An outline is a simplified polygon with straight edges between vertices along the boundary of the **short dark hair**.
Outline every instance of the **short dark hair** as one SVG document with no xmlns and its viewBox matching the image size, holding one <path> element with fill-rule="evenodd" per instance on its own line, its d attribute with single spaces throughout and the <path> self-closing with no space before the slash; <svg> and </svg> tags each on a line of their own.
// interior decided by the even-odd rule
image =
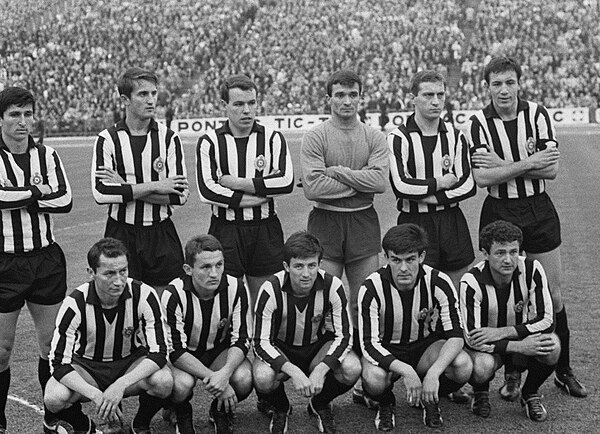
<svg viewBox="0 0 600 434">
<path fill-rule="evenodd" d="M 154 85 L 158 85 L 158 79 L 157 75 L 153 72 L 139 67 L 132 67 L 127 69 L 119 79 L 117 86 L 119 94 L 124 96 L 131 97 L 131 94 L 134 89 L 137 82 L 142 81 L 147 81 L 153 83 Z"/>
<path fill-rule="evenodd" d="M 428 244 L 428 238 L 423 228 L 412 223 L 398 225 L 388 230 L 382 241 L 382 247 L 386 255 L 390 252 L 397 254 L 406 254 L 415 252 L 419 254 L 425 251 Z"/>
<path fill-rule="evenodd" d="M 424 70 L 416 73 L 412 78 L 410 85 L 409 90 L 412 94 L 416 96 L 419 91 L 420 84 L 426 82 L 431 83 L 442 82 L 445 90 L 446 86 L 446 80 L 444 76 L 440 73 L 436 71 L 432 70 Z"/>
<path fill-rule="evenodd" d="M 5 113 L 11 105 L 15 105 L 19 107 L 23 107 L 31 103 L 34 113 L 35 111 L 35 99 L 32 93 L 28 90 L 21 87 L 8 87 L 0 92 L 0 118 L 3 118 Z"/>
<path fill-rule="evenodd" d="M 497 220 L 487 225 L 480 231 L 479 238 L 479 247 L 487 253 L 489 254 L 491 247 L 494 242 L 504 244 L 518 241 L 519 247 L 521 247 L 523 240 L 523 235 L 521 229 L 512 223 L 502 220 Z"/>
<path fill-rule="evenodd" d="M 322 259 L 323 249 L 318 239 L 314 236 L 305 231 L 299 231 L 292 234 L 287 240 L 284 245 L 283 250 L 284 261 L 289 265 L 292 258 L 307 258 L 318 255 L 319 262 Z"/>
<path fill-rule="evenodd" d="M 229 90 L 233 88 L 237 88 L 246 91 L 254 90 L 257 91 L 257 87 L 255 83 L 246 75 L 242 74 L 237 74 L 228 77 L 222 84 L 220 89 L 220 93 L 221 99 L 227 103 L 229 102 Z"/>
<path fill-rule="evenodd" d="M 223 252 L 222 244 L 213 235 L 203 234 L 194 237 L 187 242 L 184 249 L 185 259 L 185 263 L 192 267 L 195 265 L 196 255 L 204 251 L 214 252 L 215 251 L 219 251 Z"/>
<path fill-rule="evenodd" d="M 88 252 L 87 259 L 89 267 L 95 272 L 99 265 L 100 256 L 103 255 L 108 258 L 114 258 L 124 256 L 129 257 L 127 249 L 121 241 L 114 238 L 107 237 L 101 239 L 92 246 Z"/>
<path fill-rule="evenodd" d="M 522 71 L 521 66 L 517 62 L 517 61 L 509 57 L 501 56 L 492 58 L 489 63 L 485 66 L 484 71 L 484 78 L 487 84 L 491 83 L 490 82 L 490 77 L 491 73 L 500 73 L 508 71 L 514 71 L 517 76 L 517 81 L 521 79 Z"/>
<path fill-rule="evenodd" d="M 356 82 L 359 86 L 359 94 L 362 93 L 362 82 L 359 76 L 355 72 L 348 70 L 338 70 L 331 75 L 328 80 L 326 84 L 327 95 L 331 97 L 332 95 L 332 88 L 334 84 L 340 84 L 343 86 L 352 87 Z"/>
</svg>

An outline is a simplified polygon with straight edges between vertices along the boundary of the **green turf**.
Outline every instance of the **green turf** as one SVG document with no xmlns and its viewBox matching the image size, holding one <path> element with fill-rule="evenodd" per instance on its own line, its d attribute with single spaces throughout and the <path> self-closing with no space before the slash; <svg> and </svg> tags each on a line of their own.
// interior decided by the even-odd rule
<svg viewBox="0 0 600 434">
<path fill-rule="evenodd" d="M 600 128 L 590 127 L 558 130 L 562 154 L 559 178 L 550 184 L 549 189 L 562 220 L 563 238 L 562 250 L 564 275 L 563 292 L 569 314 L 572 346 L 572 363 L 577 373 L 590 390 L 591 396 L 584 400 L 571 398 L 563 394 L 548 380 L 541 389 L 550 415 L 546 422 L 537 424 L 526 419 L 519 404 L 502 402 L 496 393 L 500 383 L 498 378 L 491 386 L 492 415 L 485 421 L 472 415 L 467 406 L 443 401 L 441 405 L 446 432 L 521 432 L 537 430 L 554 433 L 571 432 L 596 432 L 600 411 L 596 380 L 600 372 L 596 359 L 599 353 L 597 340 L 600 311 L 600 296 L 597 290 L 596 272 L 599 265 L 597 250 L 600 234 L 597 215 L 600 199 L 598 169 L 600 165 Z M 87 280 L 85 255 L 89 247 L 103 234 L 107 208 L 94 204 L 90 189 L 90 167 L 92 139 L 69 139 L 48 142 L 56 147 L 65 165 L 74 195 L 74 206 L 71 214 L 55 217 L 55 234 L 67 257 L 69 287 L 73 288 Z M 38 406 L 42 405 L 37 378 L 37 347 L 34 330 L 29 315 L 24 311 L 20 320 L 11 363 L 13 380 L 9 393 Z M 194 142 L 185 140 L 188 172 L 192 187 L 189 201 L 185 206 L 176 210 L 174 220 L 183 242 L 192 236 L 207 231 L 209 217 L 208 206 L 200 202 L 194 178 Z M 341 433 L 375 432 L 373 421 L 375 413 L 351 403 L 350 393 L 335 400 L 335 413 Z M 278 199 L 278 211 L 286 235 L 305 227 L 311 204 L 304 197 L 301 189 L 296 188 L 292 194 Z M 7 407 L 10 433 L 41 433 L 41 417 L 34 410 L 10 400 Z M 236 423 L 239 432 L 255 433 L 268 432 L 268 420 L 256 411 L 254 394 L 238 406 Z M 406 407 L 401 384 L 397 383 L 397 432 L 415 432 L 425 430 L 421 422 L 421 412 Z M 311 433 L 316 431 L 306 412 L 306 400 L 296 395 L 287 385 L 294 409 L 290 422 L 290 433 Z M 395 224 L 397 214 L 393 195 L 389 187 L 386 193 L 377 197 L 376 204 L 383 231 Z M 210 429 L 207 419 L 209 399 L 198 385 L 193 402 L 198 433 Z M 479 210 L 486 192 L 479 190 L 477 196 L 462 205 L 473 234 L 477 230 Z M 299 134 L 287 136 L 298 176 Z M 173 433 L 172 429 L 157 416 L 153 426 L 156 433 Z M 126 419 L 130 421 L 137 406 L 137 398 L 126 399 Z"/>
</svg>

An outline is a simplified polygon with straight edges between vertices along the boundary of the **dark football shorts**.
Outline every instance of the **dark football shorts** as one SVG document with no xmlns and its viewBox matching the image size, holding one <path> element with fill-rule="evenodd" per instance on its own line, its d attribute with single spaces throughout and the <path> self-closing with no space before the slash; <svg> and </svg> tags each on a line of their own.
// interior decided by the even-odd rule
<svg viewBox="0 0 600 434">
<path fill-rule="evenodd" d="M 497 199 L 488 195 L 483 204 L 480 219 L 480 230 L 488 224 L 497 220 L 503 220 L 513 223 L 523 231 L 523 240 L 522 249 L 530 253 L 543 253 L 552 251 L 561 245 L 561 234 L 560 221 L 554 205 L 548 195 L 545 192 L 539 195 L 520 199 Z"/>
<path fill-rule="evenodd" d="M 428 236 L 428 245 L 426 251 L 425 264 L 444 272 L 459 270 L 470 265 L 475 258 L 470 232 L 464 215 L 459 207 L 454 207 L 449 209 L 431 213 L 400 213 L 397 220 L 397 224 L 413 223 L 422 227 Z"/>
<path fill-rule="evenodd" d="M 147 348 L 140 347 L 130 355 L 120 360 L 108 362 L 101 362 L 87 359 L 74 354 L 72 360 L 72 365 L 77 365 L 84 369 L 96 382 L 100 390 L 104 391 L 118 379 L 125 375 L 130 367 L 138 360 L 147 355 Z"/>
<path fill-rule="evenodd" d="M 227 351 L 230 347 L 230 341 L 228 337 L 224 341 L 218 344 L 210 350 L 201 352 L 197 351 L 189 352 L 200 361 L 206 367 L 210 368 L 213 363 L 222 352 Z"/>
<path fill-rule="evenodd" d="M 66 278 L 66 263 L 64 253 L 58 244 L 54 243 L 46 247 L 25 253 L 0 253 L 0 312 L 5 313 L 13 312 L 22 308 L 26 301 L 42 305 L 53 305 L 61 302 L 65 298 L 67 289 Z"/>
<path fill-rule="evenodd" d="M 235 222 L 220 220 L 213 215 L 208 233 L 216 237 L 221 243 L 224 249 L 225 265 L 225 273 L 237 277 L 247 275 L 256 277 L 275 274 L 283 269 L 283 231 L 278 217 L 274 216 L 258 221 Z"/>
<path fill-rule="evenodd" d="M 184 258 L 182 246 L 174 225 L 170 218 L 151 226 L 136 226 L 118 222 L 109 217 L 106 224 L 105 237 L 115 238 L 123 242 L 128 250 L 129 254 L 128 266 L 129 270 L 129 277 L 143 282 L 151 286 L 166 286 L 174 279 L 182 275 Z"/>
<path fill-rule="evenodd" d="M 326 332 L 319 340 L 309 345 L 297 346 L 288 345 L 278 339 L 275 343 L 275 345 L 288 360 L 291 363 L 295 365 L 303 371 L 308 377 L 310 374 L 310 367 L 311 363 L 321 349 L 326 343 L 334 340 L 335 336 L 332 332 Z"/>
<path fill-rule="evenodd" d="M 416 369 L 421 358 L 427 349 L 436 342 L 443 339 L 440 335 L 433 333 L 423 339 L 406 344 L 382 344 L 383 347 L 389 351 L 397 359 L 407 364 Z"/>
<path fill-rule="evenodd" d="M 307 231 L 318 239 L 324 250 L 323 257 L 332 261 L 346 264 L 378 254 L 381 250 L 381 232 L 377 212 L 371 207 L 365 210 L 350 212 L 340 212 L 314 208 L 310 212 L 308 219 Z"/>
</svg>

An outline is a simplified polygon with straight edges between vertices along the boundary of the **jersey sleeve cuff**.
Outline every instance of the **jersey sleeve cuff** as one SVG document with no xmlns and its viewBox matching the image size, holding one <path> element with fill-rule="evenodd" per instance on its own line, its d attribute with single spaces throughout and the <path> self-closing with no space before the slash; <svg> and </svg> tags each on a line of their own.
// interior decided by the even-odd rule
<svg viewBox="0 0 600 434">
<path fill-rule="evenodd" d="M 509 341 L 505 339 L 501 340 L 493 343 L 494 347 L 494 353 L 501 354 L 503 354 L 501 355 L 507 354 L 507 346 Z"/>
<path fill-rule="evenodd" d="M 397 359 L 391 354 L 384 356 L 379 362 L 380 366 L 387 371 L 390 371 L 390 368 L 391 364 Z"/>
<path fill-rule="evenodd" d="M 243 196 L 243 192 L 239 191 L 234 191 L 229 203 L 229 208 L 239 208 L 239 206 Z"/>
<path fill-rule="evenodd" d="M 525 324 L 520 324 L 515 326 L 519 339 L 522 339 L 528 336 L 530 333 Z"/>
<path fill-rule="evenodd" d="M 252 180 L 256 195 L 266 197 L 267 195 L 267 189 L 263 179 L 261 178 L 253 178 Z"/>
<path fill-rule="evenodd" d="M 336 369 L 341 363 L 339 359 L 332 355 L 328 355 L 324 357 L 323 362 L 323 363 L 329 367 L 332 371 Z"/>
<path fill-rule="evenodd" d="M 124 190 L 123 194 L 123 198 L 124 202 L 129 202 L 133 201 L 133 189 L 131 185 L 122 185 L 122 186 Z"/>
<path fill-rule="evenodd" d="M 282 367 L 288 360 L 282 355 L 281 355 L 276 358 L 270 363 L 271 367 L 278 373 L 281 372 Z"/>
</svg>

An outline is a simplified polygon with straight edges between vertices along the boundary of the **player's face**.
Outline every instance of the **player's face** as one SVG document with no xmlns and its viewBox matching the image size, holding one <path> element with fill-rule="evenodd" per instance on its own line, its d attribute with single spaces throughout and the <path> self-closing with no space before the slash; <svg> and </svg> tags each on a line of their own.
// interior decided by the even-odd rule
<svg viewBox="0 0 600 434">
<path fill-rule="evenodd" d="M 420 253 L 414 252 L 402 254 L 397 254 L 389 250 L 385 255 L 388 262 L 395 285 L 400 290 L 407 291 L 412 290 L 415 286 L 420 267 L 425 258 L 425 252 Z"/>
<path fill-rule="evenodd" d="M 328 102 L 331 108 L 332 116 L 343 120 L 348 120 L 356 118 L 360 99 L 360 89 L 358 83 L 354 83 L 353 86 L 347 86 L 337 83 L 332 85 L 331 96 L 328 96 Z"/>
<path fill-rule="evenodd" d="M 493 242 L 489 254 L 487 252 L 483 251 L 485 259 L 488 261 L 491 273 L 495 280 L 497 278 L 503 282 L 509 281 L 518 265 L 518 260 L 520 249 L 518 240 L 510 243 L 503 243 Z"/>
<path fill-rule="evenodd" d="M 237 88 L 231 88 L 229 91 L 229 102 L 223 102 L 231 131 L 236 136 L 243 137 L 249 135 L 256 117 L 257 105 L 257 95 L 254 89 L 248 90 L 244 90 Z"/>
<path fill-rule="evenodd" d="M 135 82 L 130 98 L 122 95 L 122 99 L 124 103 L 129 117 L 138 120 L 148 120 L 154 117 L 157 101 L 158 92 L 155 84 L 149 81 L 143 80 L 139 80 Z"/>
<path fill-rule="evenodd" d="M 445 102 L 445 87 L 443 82 L 424 82 L 419 85 L 419 90 L 417 94 L 413 96 L 413 101 L 415 108 L 415 113 L 417 116 L 429 121 L 433 121 L 439 119 Z"/>
<path fill-rule="evenodd" d="M 184 264 L 184 270 L 187 275 L 191 276 L 193 284 L 196 290 L 205 293 L 213 293 L 218 289 L 224 270 L 224 257 L 222 251 L 219 250 L 215 251 L 203 251 L 196 254 L 195 258 L 194 267 Z"/>
<path fill-rule="evenodd" d="M 88 267 L 88 272 L 94 281 L 97 293 L 104 306 L 115 306 L 118 302 L 119 298 L 125 289 L 128 276 L 128 261 L 126 255 L 110 258 L 101 254 L 99 260 L 98 267 L 95 271 Z"/>
<path fill-rule="evenodd" d="M 28 139 L 28 135 L 32 132 L 34 119 L 33 116 L 33 108 L 31 104 L 27 104 L 22 107 L 15 105 L 9 106 L 0 119 L 0 127 L 2 130 L 2 135 L 5 141 L 14 142 L 22 142 Z"/>
<path fill-rule="evenodd" d="M 488 87 L 494 106 L 497 110 L 505 112 L 513 110 L 516 114 L 518 92 L 520 88 L 516 71 L 511 70 L 502 72 L 490 74 Z"/>
<path fill-rule="evenodd" d="M 289 274 L 290 282 L 295 295 L 305 296 L 309 294 L 317 278 L 319 269 L 319 259 L 318 255 L 313 255 L 315 256 L 304 258 L 291 258 L 290 263 L 283 262 L 284 268 Z"/>
</svg>

